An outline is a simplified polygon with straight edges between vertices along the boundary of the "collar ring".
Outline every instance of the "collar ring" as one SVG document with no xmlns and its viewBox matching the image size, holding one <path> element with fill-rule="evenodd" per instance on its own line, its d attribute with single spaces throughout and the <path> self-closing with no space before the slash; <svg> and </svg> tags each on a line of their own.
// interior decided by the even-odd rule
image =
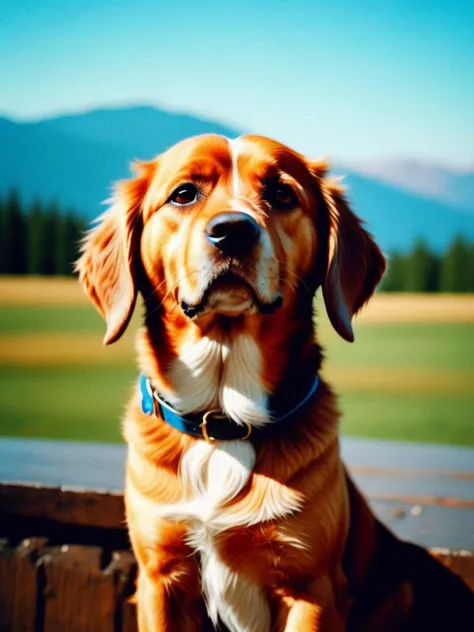
<svg viewBox="0 0 474 632">
<path fill-rule="evenodd" d="M 202 422 L 198 425 L 202 429 L 203 437 L 207 443 L 212 444 L 217 440 L 209 434 L 207 426 L 208 421 L 209 417 L 214 416 L 218 418 L 224 419 L 228 417 L 219 409 L 211 409 L 203 414 Z M 252 431 L 252 427 L 250 423 L 244 422 L 247 427 L 247 432 L 245 436 L 238 438 L 241 440 L 247 440 L 250 436 Z"/>
<path fill-rule="evenodd" d="M 209 435 L 207 426 L 208 418 L 212 415 L 218 414 L 221 418 L 225 417 L 220 409 L 211 409 L 205 413 L 202 418 L 202 422 L 198 425 L 202 430 L 203 436 L 206 442 L 211 444 L 217 440 Z"/>
</svg>

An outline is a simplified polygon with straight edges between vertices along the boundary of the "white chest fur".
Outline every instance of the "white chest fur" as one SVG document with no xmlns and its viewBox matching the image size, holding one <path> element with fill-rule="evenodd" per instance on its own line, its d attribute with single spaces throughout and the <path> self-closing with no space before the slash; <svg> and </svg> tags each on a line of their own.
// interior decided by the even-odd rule
<svg viewBox="0 0 474 632">
<path fill-rule="evenodd" d="M 267 632 L 270 628 L 270 612 L 263 593 L 260 587 L 236 575 L 221 560 L 217 552 L 214 540 L 218 532 L 235 525 L 231 513 L 222 509 L 222 505 L 232 500 L 246 485 L 251 475 L 255 459 L 255 453 L 252 445 L 247 442 L 222 442 L 216 448 L 200 441 L 185 456 L 182 463 L 182 476 L 193 506 L 188 515 L 190 529 L 188 541 L 193 548 L 200 552 L 201 563 L 202 588 L 210 618 L 216 625 L 219 617 L 232 632 Z"/>
<path fill-rule="evenodd" d="M 201 555 L 202 587 L 209 615 L 215 624 L 220 620 L 233 632 L 268 632 L 270 628 L 270 611 L 262 588 L 232 571 L 220 558 L 215 545 L 216 536 L 230 527 L 247 526 L 268 520 L 282 517 L 300 509 L 300 499 L 289 490 L 285 493 L 274 493 L 277 484 L 269 480 L 265 504 L 257 508 L 250 503 L 239 503 L 229 507 L 223 507 L 237 496 L 246 486 L 251 476 L 255 461 L 255 452 L 252 444 L 246 441 L 227 441 L 212 445 L 199 441 L 184 455 L 181 466 L 181 474 L 186 496 L 185 501 L 173 505 L 161 506 L 158 510 L 160 518 L 183 521 L 189 525 L 188 544 Z"/>
<path fill-rule="evenodd" d="M 262 363 L 261 353 L 255 341 L 250 335 L 242 334 L 229 341 L 203 337 L 199 342 L 184 344 L 179 351 L 179 357 L 173 362 L 168 377 L 173 389 L 166 394 L 171 404 L 184 413 L 218 407 L 227 413 L 236 423 L 249 423 L 255 426 L 260 426 L 268 422 L 267 407 L 267 397 L 261 385 Z"/>
</svg>

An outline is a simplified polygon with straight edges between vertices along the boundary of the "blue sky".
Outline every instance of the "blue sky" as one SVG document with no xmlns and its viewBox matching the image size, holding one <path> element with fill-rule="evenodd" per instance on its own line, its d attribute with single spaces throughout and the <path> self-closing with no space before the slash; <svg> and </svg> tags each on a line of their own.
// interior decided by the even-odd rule
<svg viewBox="0 0 474 632">
<path fill-rule="evenodd" d="M 409 157 L 448 164 L 474 167 L 474 1 L 365 0 L 297 0 L 288 3 L 277 0 L 207 0 L 73 0 L 0 0 L 0 113 L 19 120 L 87 109 L 97 105 L 143 103 L 192 112 L 226 121 L 243 130 L 267 134 L 313 156 L 326 155 L 349 161 L 389 157 Z"/>
</svg>

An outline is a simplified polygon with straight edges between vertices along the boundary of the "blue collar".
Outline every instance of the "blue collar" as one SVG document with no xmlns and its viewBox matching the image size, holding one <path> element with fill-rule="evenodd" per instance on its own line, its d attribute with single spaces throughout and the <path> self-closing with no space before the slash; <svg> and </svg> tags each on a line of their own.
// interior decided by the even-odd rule
<svg viewBox="0 0 474 632">
<path fill-rule="evenodd" d="M 160 416 L 165 422 L 181 432 L 204 439 L 208 442 L 220 440 L 249 439 L 253 427 L 249 424 L 238 424 L 224 414 L 221 410 L 213 409 L 203 413 L 192 413 L 185 416 L 176 410 L 168 403 L 162 399 L 152 387 L 149 379 L 142 373 L 139 378 L 139 388 L 141 399 L 141 405 L 143 414 Z M 275 411 L 270 413 L 271 421 L 270 426 L 279 425 L 292 420 L 313 401 L 318 392 L 320 381 L 316 375 L 306 395 L 292 408 L 283 412 Z"/>
</svg>

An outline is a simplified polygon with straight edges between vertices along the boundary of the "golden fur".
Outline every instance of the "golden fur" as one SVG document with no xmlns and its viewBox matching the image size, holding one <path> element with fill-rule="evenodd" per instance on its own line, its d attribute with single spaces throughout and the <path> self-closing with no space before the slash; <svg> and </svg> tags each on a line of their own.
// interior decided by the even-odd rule
<svg viewBox="0 0 474 632">
<path fill-rule="evenodd" d="M 139 291 L 145 300 L 145 323 L 137 342 L 139 365 L 157 391 L 185 414 L 219 407 L 238 424 L 245 422 L 255 428 L 249 440 L 207 443 L 176 431 L 160 419 L 142 414 L 138 393 L 132 398 L 125 417 L 124 435 L 129 447 L 125 495 L 128 527 L 139 568 L 137 595 L 140 631 L 197 631 L 220 621 L 232 632 L 339 630 L 410 630 L 414 618 L 415 579 L 402 576 L 389 561 L 381 573 L 394 579 L 385 592 L 369 589 L 379 583 L 372 567 L 382 540 L 386 551 L 397 551 L 400 544 L 377 523 L 347 475 L 339 457 L 337 403 L 329 386 L 321 382 L 316 400 L 292 424 L 272 427 L 267 408 L 268 396 L 276 393 L 291 407 L 305 394 L 309 379 L 320 370 L 321 353 L 313 331 L 313 295 L 321 285 L 330 321 L 342 338 L 353 341 L 351 318 L 371 296 L 386 267 L 381 252 L 349 207 L 341 186 L 327 177 L 327 164 L 311 161 L 273 140 L 249 135 L 232 142 L 212 134 L 183 141 L 154 160 L 136 165 L 136 178 L 118 184 L 113 204 L 86 238 L 78 268 L 83 287 L 107 321 L 106 345 L 118 339 L 128 324 Z M 226 257 L 204 237 L 210 219 L 223 212 L 245 212 L 260 226 L 260 242 L 238 256 Z M 290 186 L 295 198 L 292 208 L 273 208 L 264 195 L 268 181 Z M 200 194 L 189 204 L 176 206 L 171 196 L 183 183 L 193 183 Z M 271 314 L 263 314 L 259 306 L 274 302 L 281 295 L 282 305 Z M 186 316 L 184 304 L 200 305 L 201 311 L 194 317 Z M 231 271 L 234 281 L 219 282 Z"/>
</svg>

